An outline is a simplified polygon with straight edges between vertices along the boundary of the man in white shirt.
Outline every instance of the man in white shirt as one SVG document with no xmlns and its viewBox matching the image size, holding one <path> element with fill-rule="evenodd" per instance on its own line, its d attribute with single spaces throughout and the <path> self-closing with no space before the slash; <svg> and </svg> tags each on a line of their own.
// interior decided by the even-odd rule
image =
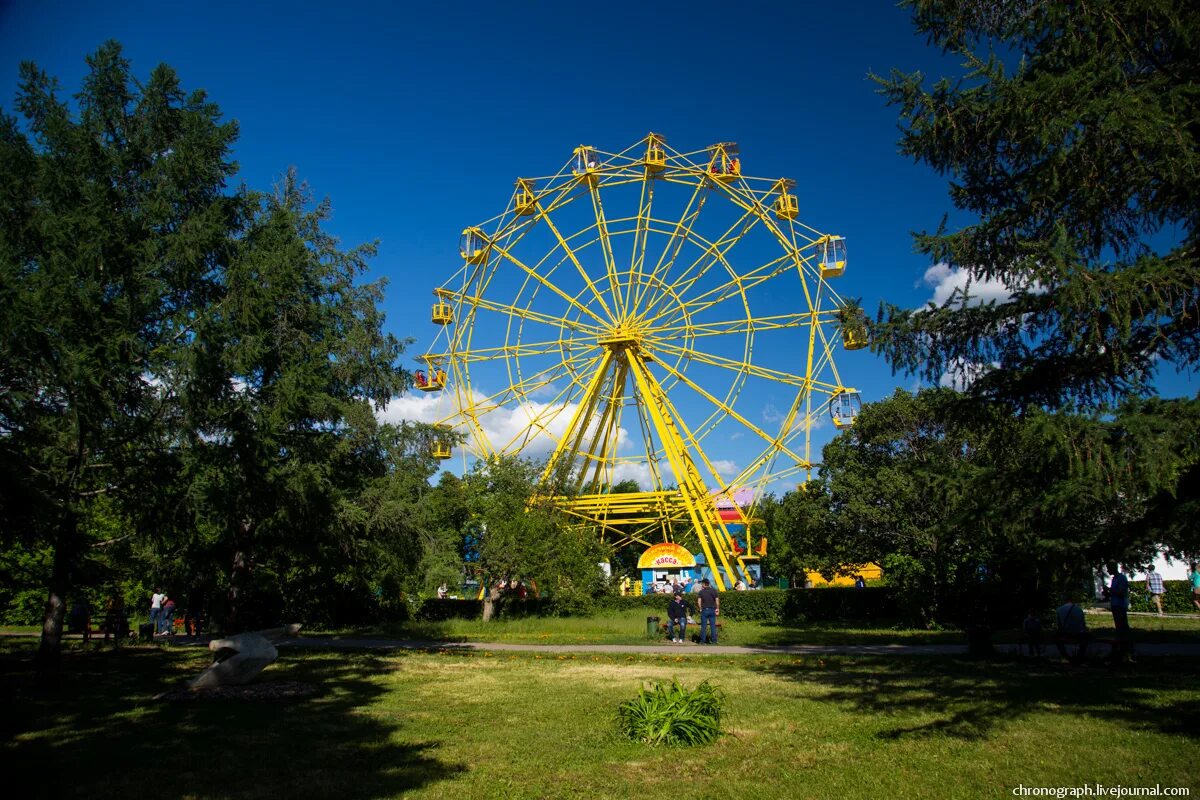
<svg viewBox="0 0 1200 800">
<path fill-rule="evenodd" d="M 161 633 L 163 620 L 162 615 L 162 605 L 166 598 L 165 594 L 161 592 L 161 589 L 156 587 L 151 599 L 150 614 L 150 621 L 153 633 L 156 634 Z"/>
</svg>

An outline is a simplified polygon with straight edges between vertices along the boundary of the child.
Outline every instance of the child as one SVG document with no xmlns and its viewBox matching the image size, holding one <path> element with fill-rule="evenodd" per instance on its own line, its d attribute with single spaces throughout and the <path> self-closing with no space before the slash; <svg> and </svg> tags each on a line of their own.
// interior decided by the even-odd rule
<svg viewBox="0 0 1200 800">
<path fill-rule="evenodd" d="M 1029 644 L 1030 652 L 1033 656 L 1041 657 L 1041 643 L 1042 625 L 1041 621 L 1037 616 L 1036 609 L 1030 608 L 1022 626 L 1024 634 Z"/>
</svg>

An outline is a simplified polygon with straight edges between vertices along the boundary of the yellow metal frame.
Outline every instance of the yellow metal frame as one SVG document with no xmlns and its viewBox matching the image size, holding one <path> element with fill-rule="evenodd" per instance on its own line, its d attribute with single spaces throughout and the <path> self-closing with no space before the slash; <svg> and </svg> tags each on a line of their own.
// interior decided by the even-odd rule
<svg viewBox="0 0 1200 800">
<path fill-rule="evenodd" d="M 755 548 L 739 553 L 714 501 L 746 485 L 760 493 L 769 485 L 809 474 L 811 430 L 826 420 L 832 399 L 855 390 L 842 384 L 834 358 L 838 346 L 858 345 L 857 332 L 839 323 L 840 298 L 827 283 L 822 264 L 827 252 L 844 252 L 843 240 L 799 223 L 793 181 L 744 176 L 736 144 L 724 142 L 693 152 L 678 152 L 653 133 L 617 153 L 581 145 L 554 175 L 520 179 L 505 212 L 465 231 L 478 245 L 463 250 L 463 266 L 434 292 L 454 324 L 439 323 L 432 352 L 423 357 L 433 375 L 443 368 L 457 410 L 440 423 L 465 435 L 464 457 L 530 453 L 551 443 L 544 477 L 547 498 L 614 546 L 674 541 L 702 550 L 720 590 L 742 577 Z M 729 427 L 755 445 L 747 464 L 731 466 L 710 458 L 714 432 Z M 749 411 L 743 392 L 749 381 L 782 401 L 772 416 Z M 785 360 L 754 349 L 755 336 L 789 336 Z M 789 313 L 755 313 L 753 297 L 795 298 Z M 746 258 L 737 247 L 752 231 L 775 255 Z M 687 205 L 669 217 L 657 210 L 656 193 L 675 192 Z M 609 489 L 630 471 L 639 471 L 643 491 L 615 495 Z M 506 385 L 486 385 L 473 372 L 507 375 Z M 717 228 L 705 206 L 724 207 L 724 221 Z M 753 507 L 739 512 L 744 526 L 752 523 Z"/>
</svg>

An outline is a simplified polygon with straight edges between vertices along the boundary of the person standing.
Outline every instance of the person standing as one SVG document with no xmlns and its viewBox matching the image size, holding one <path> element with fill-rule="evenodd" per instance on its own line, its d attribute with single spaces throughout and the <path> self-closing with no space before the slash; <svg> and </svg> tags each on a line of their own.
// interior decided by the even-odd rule
<svg viewBox="0 0 1200 800">
<path fill-rule="evenodd" d="M 162 630 L 160 635 L 167 636 L 173 636 L 176 607 L 174 599 L 168 596 L 164 599 L 161 609 L 161 614 Z"/>
<path fill-rule="evenodd" d="M 700 633 L 699 637 L 702 644 L 710 644 L 717 645 L 718 635 L 716 627 L 716 619 L 719 614 L 719 605 L 720 601 L 719 594 L 712 588 L 708 579 L 704 578 L 701 582 L 702 587 L 698 595 L 700 610 Z M 706 625 L 708 632 L 706 636 Z"/>
<path fill-rule="evenodd" d="M 159 587 L 156 587 L 152 595 L 150 609 L 150 623 L 152 627 L 152 633 L 157 634 L 161 632 L 162 628 L 162 605 L 166 598 Z"/>
<path fill-rule="evenodd" d="M 1111 578 L 1109 589 L 1110 608 L 1116 633 L 1114 649 L 1114 662 L 1132 652 L 1129 643 L 1130 629 L 1128 619 L 1128 580 L 1125 575 L 1121 573 L 1116 562 L 1109 562 L 1106 566 Z"/>
<path fill-rule="evenodd" d="M 1150 564 L 1146 577 L 1146 588 L 1157 609 L 1158 617 L 1164 617 L 1162 599 L 1164 592 L 1164 585 L 1163 580 L 1160 574 L 1156 572 L 1153 564 Z"/>
<path fill-rule="evenodd" d="M 1190 582 L 1192 593 L 1192 601 L 1197 610 L 1200 611 L 1200 571 L 1196 562 L 1190 563 L 1190 571 L 1188 577 Z"/>
</svg>

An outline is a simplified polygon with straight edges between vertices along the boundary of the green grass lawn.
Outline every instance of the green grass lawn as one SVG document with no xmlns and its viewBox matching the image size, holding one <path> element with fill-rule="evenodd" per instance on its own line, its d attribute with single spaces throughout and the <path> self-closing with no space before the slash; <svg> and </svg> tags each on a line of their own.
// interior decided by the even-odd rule
<svg viewBox="0 0 1200 800">
<path fill-rule="evenodd" d="M 89 797 L 378 798 L 602 797 L 877 798 L 1010 797 L 1014 786 L 1068 786 L 1090 783 L 1200 787 L 1196 765 L 1200 747 L 1200 660 L 1148 659 L 1123 672 L 1007 660 L 984 662 L 931 658 L 765 657 L 419 653 L 387 654 L 286 651 L 262 680 L 311 682 L 318 692 L 306 698 L 282 701 L 154 700 L 207 662 L 203 650 L 149 646 L 69 652 L 61 692 L 47 698 L 33 694 L 29 674 L 32 642 L 0 643 L 4 775 L 13 788 L 32 780 L 30 794 Z M 631 697 L 644 682 L 676 677 L 691 687 L 708 678 L 726 692 L 725 735 L 713 745 L 690 749 L 652 749 L 617 738 L 612 718 L 618 702 Z"/>
<path fill-rule="evenodd" d="M 620 645 L 656 643 L 646 638 L 646 619 L 651 613 L 666 621 L 666 612 L 650 612 L 641 609 L 599 614 L 591 617 L 503 619 L 487 623 L 476 620 L 460 620 L 326 631 L 307 631 L 313 635 L 398 638 L 454 642 L 491 642 L 537 644 L 607 644 Z M 788 625 L 732 620 L 725 618 L 720 633 L 721 644 L 752 646 L 799 644 L 832 645 L 879 644 L 961 644 L 966 642 L 965 634 L 956 630 L 931 631 L 899 627 L 884 622 L 872 627 L 842 623 L 813 623 L 802 625 Z M 1200 617 L 1188 618 L 1135 617 L 1131 619 L 1136 642 L 1200 642 Z M 1096 636 L 1112 636 L 1111 615 L 1088 615 L 1088 625 Z M 1016 642 L 1019 632 L 1015 629 L 996 632 L 996 642 Z M 699 631 L 696 625 L 688 627 L 689 636 Z"/>
</svg>

